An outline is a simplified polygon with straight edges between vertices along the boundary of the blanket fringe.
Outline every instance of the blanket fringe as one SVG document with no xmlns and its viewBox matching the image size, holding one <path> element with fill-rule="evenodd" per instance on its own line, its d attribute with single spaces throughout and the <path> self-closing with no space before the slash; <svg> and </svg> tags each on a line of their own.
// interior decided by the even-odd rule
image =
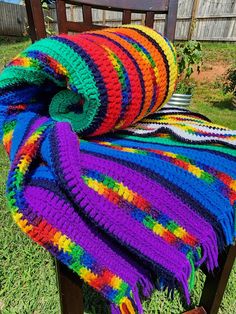
<svg viewBox="0 0 236 314">
<path fill-rule="evenodd" d="M 143 310 L 142 305 L 139 294 L 138 287 L 135 287 L 133 290 L 133 296 L 137 310 L 139 314 L 143 314 Z"/>
<path fill-rule="evenodd" d="M 143 276 L 142 276 L 139 281 L 139 283 L 141 287 L 143 296 L 147 298 L 150 296 L 154 288 L 153 282 L 152 284 L 150 280 L 149 280 Z"/>
<path fill-rule="evenodd" d="M 119 307 L 121 314 L 135 314 L 136 309 L 132 302 L 129 298 L 125 297 L 127 298 L 124 298 L 123 302 L 119 305 Z"/>
</svg>

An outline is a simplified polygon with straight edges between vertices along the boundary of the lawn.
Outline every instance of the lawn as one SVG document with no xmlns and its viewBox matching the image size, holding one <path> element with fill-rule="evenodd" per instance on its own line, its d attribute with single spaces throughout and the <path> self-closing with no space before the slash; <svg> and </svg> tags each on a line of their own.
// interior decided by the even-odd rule
<svg viewBox="0 0 236 314">
<path fill-rule="evenodd" d="M 5 182 L 9 165 L 6 155 L 1 146 L 0 147 L 0 256 L 0 314 L 60 314 L 58 289 L 56 279 L 54 260 L 44 249 L 33 243 L 21 232 L 12 220 L 6 206 L 5 193 Z M 219 64 L 226 69 L 236 58 L 236 50 L 235 45 L 223 43 L 213 44 L 203 43 L 204 55 L 203 72 L 215 72 L 204 78 L 196 78 L 197 84 L 191 109 L 205 114 L 215 122 L 232 128 L 236 129 L 236 111 L 231 104 L 231 96 L 225 96 L 222 92 L 221 88 L 222 82 L 222 75 L 218 76 L 215 69 Z M 145 314 L 180 314 L 184 309 L 180 297 L 177 292 L 174 301 L 170 301 L 166 296 L 166 292 L 155 292 L 150 300 L 144 302 Z M 29 40 L 4 39 L 0 37 L 0 71 L 8 61 L 29 44 Z M 235 298 L 236 284 L 236 265 L 231 274 L 230 279 L 220 310 L 219 314 L 236 314 L 236 302 Z M 97 294 L 92 291 L 88 286 L 84 285 L 85 305 L 85 313 L 90 314 L 103 314 L 107 313 L 106 305 Z M 195 287 L 192 298 L 192 306 L 198 303 L 204 279 L 204 276 L 200 270 L 197 274 Z"/>
</svg>

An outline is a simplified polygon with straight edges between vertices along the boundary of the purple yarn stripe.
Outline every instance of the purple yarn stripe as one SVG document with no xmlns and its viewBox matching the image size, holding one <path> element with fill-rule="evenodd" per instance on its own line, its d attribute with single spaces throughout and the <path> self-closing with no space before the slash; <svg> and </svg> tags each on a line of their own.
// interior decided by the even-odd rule
<svg viewBox="0 0 236 314">
<path fill-rule="evenodd" d="M 43 217 L 54 227 L 60 230 L 64 234 L 65 234 L 74 242 L 84 248 L 99 262 L 103 265 L 109 266 L 109 268 L 112 272 L 117 274 L 124 280 L 129 283 L 131 287 L 135 287 L 137 282 L 145 282 L 149 281 L 147 274 L 132 260 L 132 263 L 127 255 L 122 254 L 120 248 L 114 243 L 110 243 L 109 239 L 96 230 L 93 226 L 88 225 L 68 202 L 60 198 L 49 190 L 41 187 L 28 186 L 25 191 L 25 195 L 29 203 L 30 207 L 34 208 L 37 213 Z"/>
<path fill-rule="evenodd" d="M 217 266 L 217 260 L 218 252 L 216 235 L 211 225 L 194 212 L 194 211 L 185 204 L 170 191 L 166 189 L 157 182 L 149 179 L 149 178 L 131 169 L 116 163 L 112 161 L 103 159 L 89 154 L 81 153 L 80 158 L 81 167 L 87 169 L 91 169 L 99 171 L 106 175 L 111 176 L 116 180 L 118 180 L 131 189 L 141 195 L 153 205 L 152 209 L 155 216 L 155 209 L 157 209 L 164 213 L 177 222 L 198 239 L 199 239 L 205 251 L 207 246 L 210 254 L 210 255 L 205 258 L 210 259 L 211 269 Z"/>
<path fill-rule="evenodd" d="M 133 219 L 126 213 L 121 211 L 119 207 L 109 204 L 99 195 L 87 187 L 79 176 L 75 176 L 76 173 L 80 173 L 81 162 L 77 137 L 72 133 L 68 123 L 58 123 L 55 129 L 55 133 L 57 140 L 57 145 L 54 144 L 58 151 L 53 151 L 53 155 L 57 158 L 54 162 L 55 169 L 60 179 L 66 183 L 63 187 L 67 187 L 67 192 L 73 197 L 75 202 L 82 208 L 83 212 L 99 224 L 109 234 L 114 235 L 127 246 L 131 247 L 142 254 L 142 256 L 152 261 L 158 265 L 163 265 L 170 273 L 174 274 L 175 278 L 184 286 L 191 272 L 191 267 L 185 255 L 174 248 L 170 248 L 162 239 L 157 237 L 147 230 Z M 97 206 L 99 203 L 99 209 Z"/>
</svg>

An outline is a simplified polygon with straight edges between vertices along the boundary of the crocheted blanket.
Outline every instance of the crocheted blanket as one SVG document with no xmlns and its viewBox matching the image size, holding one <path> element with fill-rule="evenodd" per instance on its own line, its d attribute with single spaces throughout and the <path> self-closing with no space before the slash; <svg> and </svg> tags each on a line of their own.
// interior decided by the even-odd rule
<svg viewBox="0 0 236 314">
<path fill-rule="evenodd" d="M 190 303 L 190 290 L 194 284 L 194 274 L 197 268 L 204 263 L 210 271 L 217 266 L 218 253 L 233 242 L 236 193 L 236 131 L 214 125 L 206 118 L 199 114 L 176 108 L 165 108 L 154 114 L 170 97 L 174 89 L 177 71 L 174 50 L 171 43 L 153 30 L 140 26 L 130 26 L 72 36 L 62 35 L 39 41 L 25 50 L 10 63 L 0 76 L 0 134 L 11 163 L 7 184 L 7 198 L 13 219 L 26 234 L 75 272 L 87 283 L 102 294 L 110 302 L 112 313 L 143 313 L 140 296 L 149 297 L 154 288 L 167 289 L 171 295 L 175 288 L 180 289 Z"/>
</svg>

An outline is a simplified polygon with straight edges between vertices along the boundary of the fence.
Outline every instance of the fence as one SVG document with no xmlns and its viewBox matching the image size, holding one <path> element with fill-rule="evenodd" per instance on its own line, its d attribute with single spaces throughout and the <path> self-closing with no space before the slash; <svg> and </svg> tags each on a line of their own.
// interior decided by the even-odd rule
<svg viewBox="0 0 236 314">
<path fill-rule="evenodd" d="M 216 41 L 236 41 L 236 0 L 179 0 L 178 10 L 178 14 L 175 39 L 184 40 L 190 39 Z M 0 2 L 0 35 L 22 35 L 26 30 L 26 15 L 24 6 L 23 6 Z M 98 24 L 113 26 L 120 25 L 122 17 L 120 12 L 105 11 L 93 9 L 93 20 Z M 80 7 L 74 6 L 67 6 L 67 14 L 68 20 L 78 21 L 82 19 L 82 12 Z M 57 30 L 55 9 L 51 9 L 45 12 L 46 21 L 50 30 L 55 31 Z M 165 15 L 157 14 L 156 13 L 154 26 L 156 30 L 163 32 L 164 26 Z M 134 23 L 143 23 L 144 19 L 144 15 L 135 13 L 131 15 Z M 46 16 L 52 17 L 54 21 L 52 21 Z"/>
<path fill-rule="evenodd" d="M 10 3 L 0 2 L 0 35 L 10 35 L 21 36 L 26 33 L 27 21 L 25 6 L 13 4 Z"/>
</svg>

